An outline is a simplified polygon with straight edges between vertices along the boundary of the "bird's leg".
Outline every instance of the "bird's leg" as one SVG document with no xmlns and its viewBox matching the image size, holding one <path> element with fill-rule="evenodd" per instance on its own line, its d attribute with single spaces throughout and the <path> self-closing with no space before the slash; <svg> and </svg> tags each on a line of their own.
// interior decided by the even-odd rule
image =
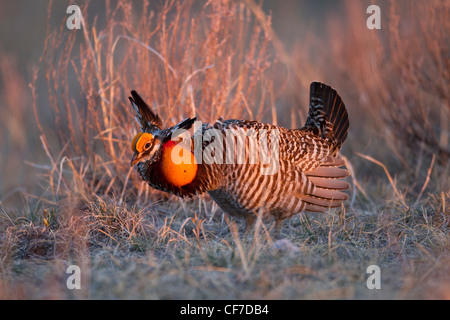
<svg viewBox="0 0 450 320">
<path fill-rule="evenodd" d="M 276 240 L 280 239 L 281 235 L 281 230 L 283 222 L 283 220 L 282 219 L 277 217 L 276 219 L 275 217 L 275 224 L 273 236 Z"/>
<path fill-rule="evenodd" d="M 256 219 L 256 215 L 252 214 L 250 214 L 245 216 L 245 228 L 244 232 L 245 234 L 249 233 L 249 232 L 254 224 L 254 223 Z"/>
</svg>

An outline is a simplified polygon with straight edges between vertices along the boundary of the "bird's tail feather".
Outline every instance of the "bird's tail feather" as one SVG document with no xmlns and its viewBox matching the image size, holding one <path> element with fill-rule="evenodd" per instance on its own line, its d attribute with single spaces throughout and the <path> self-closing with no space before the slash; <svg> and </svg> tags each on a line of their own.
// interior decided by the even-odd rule
<svg viewBox="0 0 450 320">
<path fill-rule="evenodd" d="M 344 104 L 341 98 L 334 89 L 329 86 L 319 82 L 312 82 L 310 88 L 310 104 L 309 111 L 306 123 L 303 129 L 307 129 L 324 138 L 327 138 L 332 141 L 336 148 L 338 150 L 345 140 L 347 136 L 349 125 L 348 115 Z"/>
</svg>

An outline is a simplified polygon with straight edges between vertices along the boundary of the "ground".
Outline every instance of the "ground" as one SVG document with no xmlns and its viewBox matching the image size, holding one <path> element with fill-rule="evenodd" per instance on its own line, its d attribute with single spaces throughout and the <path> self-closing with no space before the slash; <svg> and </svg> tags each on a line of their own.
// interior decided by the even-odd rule
<svg viewBox="0 0 450 320">
<path fill-rule="evenodd" d="M 195 1 L 79 1 L 83 17 L 80 30 L 66 28 L 68 3 L 25 0 L 0 4 L 0 106 L 0 299 L 425 299 L 450 299 L 450 137 L 449 9 L 444 0 L 379 1 L 382 29 L 367 29 L 369 1 L 265 1 L 262 6 L 251 0 Z M 183 200 L 151 189 L 130 166 L 130 144 L 138 129 L 128 98 L 131 90 L 137 90 L 168 127 L 190 116 L 209 123 L 221 118 L 254 120 L 298 129 L 304 124 L 308 108 L 309 84 L 318 80 L 334 87 L 344 101 L 350 119 L 349 133 L 341 151 L 350 172 L 350 198 L 343 208 L 322 214 L 301 213 L 284 222 L 280 239 L 273 239 L 273 221 L 257 221 L 255 228 L 244 234 L 243 222 L 229 219 L 207 195 Z M 81 289 L 69 289 L 78 279 L 69 267 L 78 265 Z M 379 282 L 380 289 L 368 288 Z"/>
</svg>

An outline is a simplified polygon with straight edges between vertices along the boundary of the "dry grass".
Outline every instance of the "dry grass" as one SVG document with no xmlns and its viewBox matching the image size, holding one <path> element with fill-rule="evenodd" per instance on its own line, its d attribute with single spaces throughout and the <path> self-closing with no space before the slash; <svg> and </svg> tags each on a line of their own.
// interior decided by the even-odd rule
<svg viewBox="0 0 450 320">
<path fill-rule="evenodd" d="M 330 70 L 332 78 L 341 79 L 340 83 L 346 83 L 353 88 L 349 91 L 355 94 L 354 99 L 359 103 L 360 111 L 354 111 L 363 118 L 370 116 L 369 120 L 374 134 L 382 137 L 387 147 L 388 155 L 400 162 L 402 171 L 406 173 L 407 184 L 414 185 L 413 192 L 419 193 L 422 186 L 416 182 L 425 179 L 433 157 L 439 165 L 434 168 L 436 188 L 443 190 L 450 188 L 449 165 L 450 145 L 449 141 L 450 97 L 447 89 L 450 81 L 449 62 L 450 49 L 446 35 L 450 27 L 450 6 L 444 1 L 437 0 L 426 3 L 417 1 L 400 1 L 385 3 L 382 12 L 383 25 L 382 30 L 375 32 L 357 27 L 365 23 L 366 16 L 359 14 L 365 10 L 364 3 L 346 2 L 346 9 L 354 19 L 345 23 L 334 20 L 330 24 L 332 50 L 327 52 L 337 64 Z"/>
<path fill-rule="evenodd" d="M 29 91 L 25 87 L 10 56 L 0 59 L 2 80 L 10 86 L 1 91 L 0 99 L 6 108 L 0 108 L 0 144 L 6 155 L 0 158 L 1 175 L 15 181 L 9 172 L 22 171 L 18 158 L 28 158 L 26 169 L 39 173 L 42 190 L 36 195 L 11 186 L 11 181 L 2 181 L 0 201 L 0 298 L 40 298 L 261 299 L 373 299 L 450 298 L 449 274 L 450 256 L 450 197 L 448 173 L 448 72 L 448 6 L 441 10 L 442 1 L 397 3 L 383 6 L 383 31 L 367 31 L 363 4 L 347 1 L 344 12 L 350 25 L 330 16 L 326 39 L 316 39 L 311 31 L 289 53 L 270 25 L 272 20 L 252 1 L 164 2 L 156 7 L 144 0 L 138 7 L 131 0 L 107 3 L 96 19 L 86 1 L 82 31 L 68 32 L 63 22 L 58 30 L 48 29 L 44 52 Z M 253 119 L 298 127 L 304 121 L 309 81 L 327 81 L 340 92 L 350 112 L 351 130 L 343 151 L 353 176 L 352 198 L 345 210 L 324 215 L 302 214 L 285 223 L 280 242 L 271 238 L 272 224 L 259 221 L 251 234 L 243 235 L 241 224 L 226 217 L 206 195 L 186 201 L 150 189 L 129 166 L 129 143 L 137 128 L 126 96 L 132 88 L 141 92 L 168 125 L 193 115 L 206 122 L 220 117 Z M 82 290 L 72 291 L 66 288 L 66 268 L 75 263 L 82 269 Z M 374 263 L 381 267 L 382 291 L 366 289 L 366 268 Z M 21 98 L 28 91 L 33 113 L 17 108 L 15 102 Z M 33 136 L 40 152 L 26 145 L 27 136 Z M 48 106 L 38 105 L 42 95 L 48 97 Z M 12 196 L 20 200 L 13 207 Z M 25 122 L 28 132 L 19 129 Z M 38 90 L 45 83 L 47 91 Z"/>
<path fill-rule="evenodd" d="M 199 216 L 173 206 L 167 213 L 167 206 L 161 204 L 141 209 L 99 200 L 77 214 L 42 211 L 31 221 L 16 220 L 14 224 L 3 223 L 1 247 L 2 293 L 4 297 L 35 298 L 50 298 L 55 289 L 60 295 L 55 298 L 87 297 L 106 298 L 139 298 L 202 299 L 215 298 L 236 299 L 361 298 L 429 298 L 448 298 L 449 290 L 447 278 L 450 242 L 448 237 L 449 215 L 442 213 L 443 199 L 431 199 L 418 208 L 413 209 L 394 204 L 378 207 L 376 211 L 350 210 L 345 215 L 333 213 L 326 215 L 303 215 L 290 221 L 281 232 L 286 239 L 274 243 L 270 236 L 270 225 L 257 227 L 252 235 L 243 235 L 233 222 L 222 221 L 203 212 L 203 219 L 195 220 Z M 89 274 L 83 281 L 84 290 L 74 293 L 65 287 L 65 268 L 74 263 L 82 266 L 82 272 Z M 378 264 L 382 271 L 382 291 L 370 291 L 365 287 L 366 269 L 371 264 Z M 27 281 L 27 291 L 20 293 L 15 290 L 23 284 Z M 42 287 L 44 281 L 50 281 L 51 287 Z M 42 272 L 41 277 L 35 277 L 36 272 Z"/>
<path fill-rule="evenodd" d="M 213 121 L 219 117 L 263 119 L 273 95 L 271 80 L 265 76 L 278 65 L 270 58 L 270 40 L 262 28 L 254 22 L 249 9 L 242 3 L 225 1 L 220 3 L 213 1 L 197 8 L 191 1 L 176 2 L 168 1 L 158 7 L 157 11 L 150 11 L 148 2 L 144 1 L 141 8 L 133 7 L 131 2 L 120 2 L 115 6 L 107 4 L 105 13 L 109 20 L 104 29 L 98 29 L 95 18 L 92 26 L 87 24 L 90 18 L 88 4 L 84 6 L 85 11 L 82 33 L 68 32 L 64 29 L 51 31 L 46 40 L 43 61 L 51 109 L 55 117 L 55 127 L 51 128 L 50 133 L 41 125 L 39 107 L 34 106 L 43 145 L 50 159 L 52 169 L 48 176 L 50 188 L 50 193 L 53 197 L 68 196 L 62 191 L 75 189 L 86 201 L 93 192 L 98 195 L 115 194 L 122 200 L 125 195 L 141 201 L 148 201 L 148 191 L 145 186 L 129 167 L 129 140 L 136 132 L 136 125 L 127 98 L 131 89 L 135 89 L 151 102 L 167 126 L 175 123 L 188 116 L 197 116 L 204 121 Z M 74 175 L 69 183 L 62 169 L 67 168 Z M 33 96 L 37 96 L 36 81 L 33 85 Z M 132 9 L 141 11 L 137 16 Z"/>
</svg>

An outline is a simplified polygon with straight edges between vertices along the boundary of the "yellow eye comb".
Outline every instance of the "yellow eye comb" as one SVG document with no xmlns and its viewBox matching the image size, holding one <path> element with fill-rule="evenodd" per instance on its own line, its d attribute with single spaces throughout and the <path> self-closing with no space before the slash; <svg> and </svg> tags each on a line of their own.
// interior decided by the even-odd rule
<svg viewBox="0 0 450 320">
<path fill-rule="evenodd" d="M 138 138 L 139 140 L 139 136 L 140 137 L 144 134 L 141 132 L 137 134 L 133 139 L 131 143 L 131 148 L 132 152 L 135 152 L 136 150 L 136 142 Z"/>
<path fill-rule="evenodd" d="M 149 133 L 138 133 L 133 139 L 132 143 L 131 144 L 132 151 L 142 152 L 146 143 L 153 140 L 153 135 Z"/>
</svg>

